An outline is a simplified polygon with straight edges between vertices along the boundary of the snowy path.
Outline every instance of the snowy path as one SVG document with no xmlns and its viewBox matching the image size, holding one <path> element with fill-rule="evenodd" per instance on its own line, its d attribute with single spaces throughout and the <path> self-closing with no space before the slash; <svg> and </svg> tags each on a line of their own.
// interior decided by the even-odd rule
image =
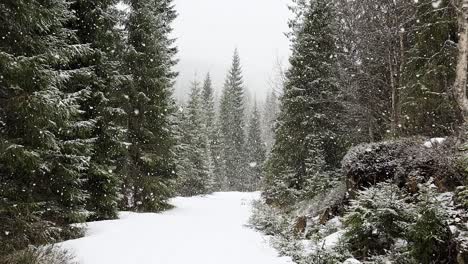
<svg viewBox="0 0 468 264">
<path fill-rule="evenodd" d="M 258 193 L 217 193 L 206 197 L 178 198 L 173 199 L 172 203 L 176 208 L 162 214 L 145 214 L 123 213 L 120 220 L 89 223 L 87 237 L 62 243 L 63 247 L 75 253 L 80 264 L 246 264 L 286 264 L 293 263 L 287 258 L 278 257 L 276 251 L 269 246 L 266 238 L 259 233 L 245 226 L 250 215 L 251 209 L 251 200 L 258 198 Z"/>
</svg>

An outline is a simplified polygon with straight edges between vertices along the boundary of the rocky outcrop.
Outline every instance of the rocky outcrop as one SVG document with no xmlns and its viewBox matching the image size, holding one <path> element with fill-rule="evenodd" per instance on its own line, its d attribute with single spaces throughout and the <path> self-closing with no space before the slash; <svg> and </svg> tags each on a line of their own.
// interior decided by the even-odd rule
<svg viewBox="0 0 468 264">
<path fill-rule="evenodd" d="M 464 177 L 458 166 L 456 152 L 453 144 L 450 140 L 444 141 L 438 141 L 434 144 L 430 141 L 412 138 L 393 141 L 366 144 L 355 147 L 350 150 L 343 160 L 342 164 L 342 168 L 346 178 L 347 186 L 348 190 L 353 192 L 364 187 L 369 187 L 383 181 L 391 180 L 395 183 L 413 193 L 417 191 L 418 184 L 433 178 L 435 183 L 440 191 L 445 191 L 452 190 L 461 183 Z M 426 142 L 431 142 L 430 147 Z"/>
</svg>

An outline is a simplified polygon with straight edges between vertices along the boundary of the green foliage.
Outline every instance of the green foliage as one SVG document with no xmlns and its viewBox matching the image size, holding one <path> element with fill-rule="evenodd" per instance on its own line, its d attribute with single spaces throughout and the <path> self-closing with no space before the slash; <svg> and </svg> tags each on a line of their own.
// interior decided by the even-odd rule
<svg viewBox="0 0 468 264">
<path fill-rule="evenodd" d="M 235 50 L 231 68 L 228 73 L 225 82 L 220 104 L 219 124 L 220 128 L 220 137 L 221 149 L 220 153 L 222 172 L 229 190 L 234 190 L 241 191 L 248 190 L 248 182 L 245 178 L 248 164 L 246 164 L 245 147 L 244 118 L 244 92 L 242 72 L 239 55 L 237 50 Z"/>
<path fill-rule="evenodd" d="M 257 229 L 268 235 L 278 235 L 290 228 L 288 228 L 290 220 L 284 213 L 277 209 L 273 207 L 269 206 L 260 200 L 256 200 L 253 204 L 253 211 L 251 216 L 248 222 Z"/>
<path fill-rule="evenodd" d="M 323 176 L 321 172 L 336 169 L 343 155 L 343 133 L 339 133 L 340 127 L 339 117 L 343 107 L 341 100 L 341 92 L 337 84 L 337 68 L 334 19 L 334 9 L 332 4 L 328 1 L 319 0 L 311 2 L 304 12 L 300 27 L 295 27 L 293 42 L 293 51 L 290 60 L 291 67 L 286 74 L 286 81 L 284 94 L 281 100 L 281 109 L 278 119 L 275 141 L 270 158 L 267 164 L 264 195 L 268 200 L 276 204 L 293 202 L 282 200 L 287 197 L 293 197 L 305 189 L 307 180 L 317 175 Z M 282 192 L 291 192 L 288 195 Z"/>
<path fill-rule="evenodd" d="M 462 208 L 466 210 L 468 210 L 468 187 L 466 186 L 460 186 L 456 191 L 455 196 L 456 204 L 460 206 Z"/>
<path fill-rule="evenodd" d="M 173 149 L 175 140 L 171 131 L 174 103 L 171 97 L 173 80 L 176 75 L 171 68 L 175 63 L 174 57 L 176 50 L 172 45 L 173 41 L 169 37 L 171 30 L 170 23 L 177 17 L 171 1 L 143 1 L 136 0 L 128 2 L 132 10 L 127 23 L 129 49 L 124 59 L 125 63 L 123 72 L 131 76 L 124 84 L 128 98 L 128 102 L 125 106 L 125 111 L 127 116 L 129 148 L 127 157 L 120 172 L 124 175 L 124 204 L 137 211 L 158 211 L 167 207 L 167 200 L 173 193 L 173 180 L 176 176 L 175 167 L 175 157 Z"/>
<path fill-rule="evenodd" d="M 92 51 L 89 47 L 80 43 L 75 43 L 76 34 L 66 26 L 74 17 L 67 3 L 62 1 L 2 1 L 0 32 L 3 38 L 0 47 L 0 180 L 0 217 L 2 224 L 11 235 L 2 234 L 2 249 L 7 248 L 14 250 L 23 248 L 30 243 L 44 243 L 67 237 L 75 232 L 69 224 L 84 221 L 83 209 L 86 196 L 82 188 L 82 179 L 89 165 L 90 146 L 74 136 L 86 132 L 87 122 L 81 123 L 79 102 L 89 95 L 89 90 L 85 88 L 69 91 L 65 85 L 77 71 L 87 71 L 79 67 L 72 69 L 68 67 L 75 59 L 87 56 Z"/>
<path fill-rule="evenodd" d="M 184 196 L 191 196 L 210 193 L 214 182 L 211 167 L 210 169 L 211 161 L 210 144 L 205 124 L 205 112 L 203 106 L 202 92 L 197 81 L 193 81 L 192 85 L 190 97 L 188 104 L 185 110 L 181 108 L 180 117 L 181 136 L 179 142 L 180 154 L 179 152 L 178 170 L 177 193 Z"/>
<path fill-rule="evenodd" d="M 416 134 L 430 136 L 450 135 L 461 123 L 457 114 L 457 109 L 450 90 L 455 78 L 455 74 L 456 40 L 457 25 L 455 8 L 450 1 L 444 0 L 440 1 L 438 8 L 434 8 L 432 0 L 424 0 L 416 2 L 416 10 L 412 24 L 408 31 L 409 44 L 405 55 L 407 59 L 405 62 L 403 75 L 404 85 L 402 92 L 402 115 L 406 116 L 402 121 L 405 134 L 410 135 Z"/>
<path fill-rule="evenodd" d="M 68 89 L 72 91 L 87 87 L 91 90 L 89 96 L 80 100 L 80 108 L 81 112 L 79 117 L 82 125 L 86 125 L 87 133 L 83 134 L 77 131 L 74 137 L 80 139 L 84 144 L 92 145 L 93 151 L 89 154 L 90 164 L 86 174 L 84 187 L 89 195 L 86 201 L 86 209 L 91 212 L 89 220 L 113 219 L 117 217 L 117 213 L 121 182 L 118 161 L 127 153 L 123 144 L 126 138 L 124 130 L 125 120 L 125 113 L 121 107 L 124 103 L 124 92 L 122 88 L 121 61 L 124 48 L 123 31 L 118 27 L 120 14 L 114 7 L 118 1 L 114 0 L 101 0 L 95 1 L 84 0 L 72 2 L 70 8 L 77 17 L 70 23 L 72 28 L 76 31 L 77 37 L 76 41 L 90 46 L 92 53 L 75 59 L 69 68 L 81 67 L 87 71 L 75 71 L 66 84 Z"/>
<path fill-rule="evenodd" d="M 26 249 L 14 253 L 4 257 L 0 257 L 0 264 L 72 264 L 76 263 L 72 254 L 62 249 L 50 246 L 48 247 L 38 247 L 40 248 L 33 247 L 29 247 Z"/>
<path fill-rule="evenodd" d="M 341 242 L 340 244 L 335 247 L 331 249 L 321 248 L 316 249 L 315 251 L 305 257 L 305 258 L 298 261 L 299 264 L 332 264 L 341 263 L 350 257 L 352 257 L 350 253 L 347 250 Z"/>
<path fill-rule="evenodd" d="M 406 230 L 411 219 L 410 211 L 411 207 L 405 201 L 406 197 L 399 189 L 396 185 L 389 183 L 380 183 L 373 187 L 359 192 L 355 200 L 353 200 L 347 214 L 344 217 L 344 221 L 347 231 L 345 235 L 349 249 L 355 256 L 366 257 L 373 255 L 382 255 L 395 244 L 396 239 L 403 238 Z"/>
<path fill-rule="evenodd" d="M 274 144 L 275 130 L 276 123 L 279 111 L 279 101 L 278 97 L 276 93 L 280 91 L 273 90 L 267 94 L 266 101 L 264 107 L 262 116 L 263 132 L 263 139 L 264 137 L 267 152 L 269 153 Z M 281 91 L 283 84 L 281 82 Z"/>
<path fill-rule="evenodd" d="M 438 198 L 436 189 L 431 182 L 422 185 L 419 194 L 415 212 L 416 216 L 409 228 L 407 237 L 411 256 L 420 263 L 450 263 L 454 260 L 453 253 L 452 235 L 448 225 L 449 215 L 446 208 Z"/>
<path fill-rule="evenodd" d="M 209 163 L 209 170 L 213 179 L 212 191 L 218 191 L 227 190 L 227 180 L 224 175 L 223 162 L 221 158 L 223 148 L 221 136 L 221 122 L 216 121 L 214 89 L 209 72 L 203 82 L 203 86 L 201 94 L 202 98 L 202 103 L 204 131 L 204 136 L 206 137 L 207 143 L 206 141 L 207 152 L 209 156 L 206 158 Z"/>
<path fill-rule="evenodd" d="M 293 227 L 294 218 L 275 208 L 270 206 L 263 201 L 258 200 L 253 203 L 253 212 L 249 222 L 252 226 L 266 234 L 272 236 L 272 245 L 279 251 L 280 255 L 292 257 L 295 260 L 300 260 L 303 253 L 303 246 L 300 241 L 297 240 Z"/>
<path fill-rule="evenodd" d="M 449 213 L 438 197 L 437 192 L 431 181 L 420 186 L 420 190 L 417 196 L 411 199 L 401 192 L 397 186 L 389 183 L 380 183 L 375 186 L 360 192 L 352 202 L 348 212 L 345 216 L 347 246 L 354 255 L 363 258 L 371 258 L 378 263 L 382 263 L 391 259 L 397 263 L 453 263 L 454 258 L 454 248 L 452 235 L 448 225 Z"/>
<path fill-rule="evenodd" d="M 264 144 L 262 139 L 260 123 L 261 123 L 260 117 L 256 103 L 250 121 L 245 148 L 246 150 L 248 169 L 248 173 L 247 184 L 250 190 L 257 190 L 260 181 L 263 175 L 263 171 L 264 163 L 266 159 L 266 152 L 264 148 Z"/>
<path fill-rule="evenodd" d="M 173 104 L 171 96 L 173 79 L 176 75 L 171 69 L 175 62 L 173 56 L 176 51 L 170 38 L 170 22 L 176 17 L 171 1 L 131 1 L 132 11 L 127 20 L 115 8 L 116 0 L 91 0 L 70 1 L 52 0 L 8 1 L 0 3 L 0 115 L 0 246 L 0 256 L 34 245 L 48 244 L 81 235 L 81 230 L 70 225 L 84 221 L 87 215 L 92 220 L 116 218 L 119 203 L 140 211 L 158 211 L 168 207 L 167 200 L 173 193 L 172 183 L 175 173 L 171 119 Z"/>
</svg>

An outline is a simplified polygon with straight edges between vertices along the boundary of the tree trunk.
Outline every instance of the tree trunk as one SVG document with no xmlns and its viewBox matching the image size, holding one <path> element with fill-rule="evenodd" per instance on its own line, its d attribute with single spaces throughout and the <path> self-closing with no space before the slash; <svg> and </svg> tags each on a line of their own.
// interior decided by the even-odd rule
<svg viewBox="0 0 468 264">
<path fill-rule="evenodd" d="M 458 13 L 459 38 L 458 45 L 458 55 L 456 71 L 456 77 L 453 88 L 454 94 L 455 99 L 460 111 L 461 115 L 463 119 L 463 123 L 461 129 L 459 139 L 461 147 L 466 150 L 466 146 L 462 146 L 467 142 L 468 114 L 468 99 L 466 95 L 467 80 L 468 62 L 468 0 L 459 0 Z"/>
<path fill-rule="evenodd" d="M 394 67 L 393 52 L 389 49 L 388 56 L 388 62 L 390 78 L 391 92 L 391 135 L 393 139 L 397 138 L 398 117 L 398 113 L 397 109 L 398 105 L 398 90 L 397 85 L 395 79 L 395 75 L 396 75 Z"/>
<path fill-rule="evenodd" d="M 468 57 L 467 59 L 468 51 L 468 0 L 459 0 L 459 13 L 458 18 L 459 30 L 458 53 L 458 60 L 456 70 L 456 77 L 454 87 L 455 98 L 461 113 L 463 120 L 464 124 L 468 124 L 468 100 L 466 96 L 467 77 L 468 65 Z"/>
</svg>

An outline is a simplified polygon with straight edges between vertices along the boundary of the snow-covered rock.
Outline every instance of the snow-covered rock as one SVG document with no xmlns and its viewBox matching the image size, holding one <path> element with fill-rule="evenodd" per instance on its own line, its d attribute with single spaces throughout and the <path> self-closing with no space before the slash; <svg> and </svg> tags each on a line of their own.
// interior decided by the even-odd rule
<svg viewBox="0 0 468 264">
<path fill-rule="evenodd" d="M 427 141 L 423 144 L 426 148 L 431 148 L 442 144 L 448 139 L 444 138 L 431 138 L 431 139 Z"/>
<path fill-rule="evenodd" d="M 324 238 L 323 242 L 324 248 L 329 249 L 336 247 L 343 236 L 345 232 L 344 230 L 340 230 L 340 231 L 334 233 Z"/>
<path fill-rule="evenodd" d="M 353 258 L 350 258 L 346 260 L 341 264 L 362 264 L 362 262 L 360 262 L 360 261 Z"/>
<path fill-rule="evenodd" d="M 453 146 L 455 142 L 444 138 L 435 138 L 428 141 L 418 138 L 407 138 L 397 140 L 359 145 L 350 149 L 342 161 L 342 168 L 347 180 L 347 187 L 352 196 L 354 191 L 363 187 L 369 187 L 379 182 L 390 180 L 390 179 L 400 186 L 407 186 L 410 192 L 417 191 L 417 184 L 424 182 L 432 178 L 437 182 L 439 190 L 449 190 L 453 188 L 458 184 L 457 179 L 463 179 L 463 176 L 456 161 L 456 154 Z"/>
</svg>

